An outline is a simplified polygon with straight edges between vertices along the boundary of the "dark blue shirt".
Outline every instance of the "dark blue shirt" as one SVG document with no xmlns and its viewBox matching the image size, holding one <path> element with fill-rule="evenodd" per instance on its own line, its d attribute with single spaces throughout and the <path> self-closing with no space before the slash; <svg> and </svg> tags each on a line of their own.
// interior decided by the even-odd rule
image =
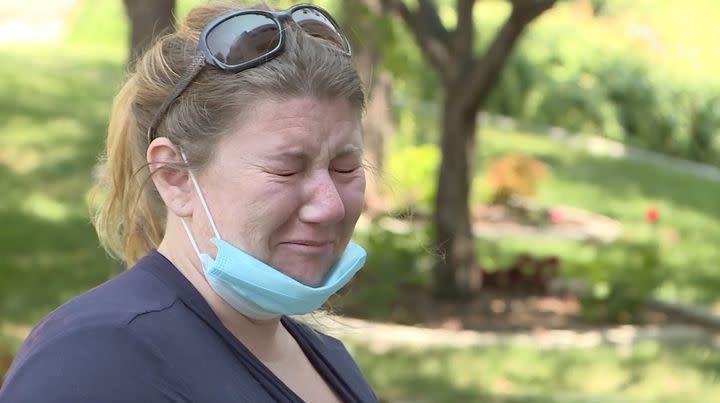
<svg viewBox="0 0 720 403">
<path fill-rule="evenodd" d="M 43 319 L 32 331 L 19 351 L 0 390 L 0 403 L 66 402 L 78 403 L 115 402 L 296 402 L 303 401 L 254 356 L 226 329 L 191 283 L 160 253 L 152 251 L 130 270 L 66 303 Z M 356 365 L 340 341 L 311 329 L 286 316 L 281 322 L 298 343 L 314 367 L 341 399 L 347 402 L 375 402 L 376 398 Z"/>
</svg>

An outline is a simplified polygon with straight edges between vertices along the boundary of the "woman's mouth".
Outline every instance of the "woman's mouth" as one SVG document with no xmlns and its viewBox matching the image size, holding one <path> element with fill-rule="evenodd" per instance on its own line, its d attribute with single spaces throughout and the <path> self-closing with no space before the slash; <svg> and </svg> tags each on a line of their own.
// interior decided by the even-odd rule
<svg viewBox="0 0 720 403">
<path fill-rule="evenodd" d="M 294 240 L 283 242 L 280 244 L 298 252 L 315 254 L 318 253 L 324 253 L 333 249 L 334 241 L 324 241 L 312 240 L 300 239 L 298 240 Z"/>
</svg>

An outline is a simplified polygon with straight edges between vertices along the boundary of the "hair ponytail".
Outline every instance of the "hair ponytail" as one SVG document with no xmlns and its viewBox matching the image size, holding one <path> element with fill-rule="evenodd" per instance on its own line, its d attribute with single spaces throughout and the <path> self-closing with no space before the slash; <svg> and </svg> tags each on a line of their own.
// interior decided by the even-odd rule
<svg viewBox="0 0 720 403">
<path fill-rule="evenodd" d="M 114 100 L 109 126 L 105 154 L 101 161 L 102 168 L 98 182 L 91 191 L 90 198 L 91 217 L 101 244 L 109 254 L 125 263 L 129 267 L 152 248 L 157 247 L 163 236 L 165 223 L 165 212 L 158 197 L 153 193 L 154 187 L 146 186 L 149 176 L 144 150 L 145 146 L 140 140 L 144 137 L 138 133 L 140 129 L 133 112 L 132 105 L 137 93 L 137 78 L 133 75 L 124 85 Z"/>
</svg>

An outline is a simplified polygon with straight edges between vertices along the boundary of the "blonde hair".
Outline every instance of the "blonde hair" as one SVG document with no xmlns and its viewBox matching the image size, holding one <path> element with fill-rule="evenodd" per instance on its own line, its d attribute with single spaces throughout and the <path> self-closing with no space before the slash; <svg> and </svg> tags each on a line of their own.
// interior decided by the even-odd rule
<svg viewBox="0 0 720 403">
<path fill-rule="evenodd" d="M 173 89 L 196 55 L 200 31 L 214 18 L 231 11 L 244 9 L 239 4 L 232 2 L 213 2 L 193 9 L 175 33 L 160 38 L 137 62 L 135 72 L 130 74 L 113 102 L 101 176 L 92 191 L 90 200 L 91 216 L 102 246 L 113 256 L 123 261 L 129 267 L 151 249 L 157 247 L 164 236 L 167 211 L 152 183 L 146 157 L 148 142 L 146 135 L 149 124 L 162 102 Z M 188 159 L 188 165 L 167 167 L 174 169 L 201 169 L 207 162 L 217 141 L 259 99 L 283 100 L 290 97 L 309 96 L 319 99 L 347 99 L 359 113 L 364 109 L 365 99 L 360 80 L 348 57 L 291 25 L 284 27 L 286 38 L 284 51 L 277 57 L 256 67 L 237 73 L 224 72 L 212 67 L 205 67 L 195 80 L 175 102 L 156 128 L 157 137 L 166 137 L 183 149 Z"/>
</svg>

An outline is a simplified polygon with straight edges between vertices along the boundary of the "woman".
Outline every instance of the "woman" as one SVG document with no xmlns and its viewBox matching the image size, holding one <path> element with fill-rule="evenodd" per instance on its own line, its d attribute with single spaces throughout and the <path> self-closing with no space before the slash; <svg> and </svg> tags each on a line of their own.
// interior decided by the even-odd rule
<svg viewBox="0 0 720 403">
<path fill-rule="evenodd" d="M 376 401 L 375 396 L 342 344 L 287 317 L 314 311 L 347 282 L 364 263 L 365 250 L 349 241 L 363 205 L 365 183 L 359 118 L 365 103 L 360 81 L 351 64 L 349 42 L 326 11 L 304 4 L 281 12 L 240 8 L 235 4 L 215 3 L 195 8 L 175 34 L 164 37 L 145 54 L 115 100 L 107 142 L 107 158 L 104 177 L 96 191 L 101 202 L 94 220 L 102 245 L 133 268 L 55 310 L 33 330 L 16 357 L 0 395 L 1 402 L 153 402 Z"/>
</svg>

